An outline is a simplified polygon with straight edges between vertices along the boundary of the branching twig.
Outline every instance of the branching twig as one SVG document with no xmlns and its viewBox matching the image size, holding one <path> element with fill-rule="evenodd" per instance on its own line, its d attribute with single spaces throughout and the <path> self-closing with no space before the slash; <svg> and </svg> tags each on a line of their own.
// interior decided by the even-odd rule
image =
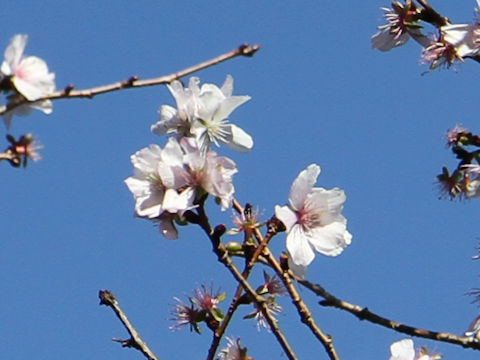
<svg viewBox="0 0 480 360">
<path fill-rule="evenodd" d="M 319 296 L 325 299 L 319 303 L 323 306 L 332 306 L 349 312 L 361 320 L 365 320 L 394 330 L 403 333 L 413 336 L 425 338 L 434 340 L 463 346 L 465 348 L 471 348 L 476 350 L 480 350 L 480 342 L 470 337 L 459 336 L 449 333 L 432 331 L 405 325 L 378 315 L 370 311 L 368 308 L 353 304 L 347 302 L 337 298 L 326 291 L 324 288 L 317 284 L 313 284 L 305 280 L 298 280 L 301 284 Z"/>
<path fill-rule="evenodd" d="M 266 242 L 259 230 L 256 227 L 253 231 L 255 237 L 260 245 L 261 251 L 257 254 L 257 258 L 260 254 L 267 260 L 269 264 L 275 271 L 282 280 L 299 315 L 302 322 L 307 325 L 315 336 L 323 345 L 330 359 L 335 360 L 339 360 L 331 336 L 325 334 L 315 322 L 308 308 L 301 298 L 293 285 L 289 274 L 283 270 L 278 262 L 270 251 L 266 246 Z M 279 224 L 273 224 L 273 219 L 269 224 L 269 229 L 268 234 L 270 238 L 277 233 L 276 227 Z M 242 206 L 236 201 L 234 201 L 234 209 L 239 212 L 243 211 Z M 262 248 L 262 244 L 265 246 Z"/>
<path fill-rule="evenodd" d="M 142 352 L 147 359 L 152 360 L 158 360 L 154 353 L 149 349 L 147 345 L 142 339 L 139 334 L 130 322 L 125 314 L 120 307 L 117 301 L 115 295 L 111 291 L 107 290 L 99 290 L 100 305 L 105 305 L 111 307 L 130 335 L 130 338 L 126 340 L 117 339 L 115 338 L 111 340 L 121 343 L 123 347 L 131 347 L 136 349 Z"/>
<path fill-rule="evenodd" d="M 260 309 L 272 332 L 287 356 L 291 360 L 297 360 L 297 358 L 285 337 L 270 312 L 267 306 L 266 299 L 262 296 L 257 294 L 255 290 L 242 275 L 230 258 L 226 249 L 220 240 L 225 231 L 225 226 L 221 225 L 212 230 L 202 204 L 198 208 L 199 221 L 198 223 L 211 240 L 212 245 L 212 249 L 217 256 L 218 260 L 228 269 L 236 280 L 246 291 Z M 215 355 L 215 350 L 217 350 L 210 347 L 207 359 L 212 360 Z"/>
<path fill-rule="evenodd" d="M 243 44 L 227 53 L 218 56 L 214 58 L 171 74 L 155 78 L 139 80 L 137 76 L 133 76 L 125 80 L 92 88 L 80 90 L 74 90 L 74 85 L 69 85 L 62 90 L 54 92 L 36 100 L 33 102 L 38 102 L 46 100 L 54 100 L 68 98 L 92 98 L 97 95 L 129 88 L 134 88 L 166 84 L 185 76 L 227 60 L 240 56 L 245 56 L 249 57 L 253 56 L 255 52 L 259 50 L 260 46 L 256 45 Z M 21 105 L 29 102 L 26 99 L 3 106 L 0 106 L 0 116 L 9 111 Z"/>
<path fill-rule="evenodd" d="M 214 332 L 212 342 L 210 347 L 209 354 L 215 354 L 220 341 L 236 310 L 241 303 L 242 294 L 245 292 L 244 287 L 239 283 L 231 302 L 228 310 L 218 329 Z M 242 275 L 246 281 L 247 280 L 255 263 L 256 263 L 262 253 L 264 248 L 268 243 L 274 234 L 269 232 L 265 237 L 261 243 L 256 246 L 254 253 L 249 257 L 246 256 L 245 252 L 242 252 L 242 257 L 246 259 L 246 263 Z M 242 207 L 234 198 L 233 205 L 234 209 L 240 213 L 244 211 Z"/>
</svg>

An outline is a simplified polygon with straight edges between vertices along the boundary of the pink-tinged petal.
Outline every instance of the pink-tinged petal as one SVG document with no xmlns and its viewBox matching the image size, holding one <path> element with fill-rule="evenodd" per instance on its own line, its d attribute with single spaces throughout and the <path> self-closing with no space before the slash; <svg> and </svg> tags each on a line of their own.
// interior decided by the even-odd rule
<svg viewBox="0 0 480 360">
<path fill-rule="evenodd" d="M 317 178 L 320 173 L 320 167 L 315 164 L 310 164 L 305 170 L 301 171 L 297 177 L 292 184 L 290 191 L 289 201 L 294 210 L 299 210 L 303 208 L 307 196 L 311 191 L 313 187 L 317 180 Z"/>
<path fill-rule="evenodd" d="M 233 150 L 238 151 L 243 153 L 247 152 L 252 149 L 253 145 L 253 140 L 251 136 L 242 129 L 232 124 L 228 124 L 224 129 L 228 132 L 225 136 L 225 141 L 222 141 L 223 143 Z"/>
<path fill-rule="evenodd" d="M 293 211 L 287 206 L 280 206 L 276 205 L 275 208 L 275 216 L 285 225 L 287 233 L 292 228 L 297 221 L 297 214 Z"/>
<path fill-rule="evenodd" d="M 390 345 L 391 356 L 389 360 L 414 360 L 415 355 L 414 344 L 412 339 L 404 339 L 393 343 Z"/>
<path fill-rule="evenodd" d="M 5 76 L 13 75 L 16 68 L 19 63 L 22 56 L 28 39 L 28 35 L 19 34 L 12 37 L 12 38 L 4 54 L 5 59 L 2 64 L 1 71 Z"/>
<path fill-rule="evenodd" d="M 321 253 L 328 256 L 338 256 L 351 242 L 352 236 L 346 229 L 346 225 L 339 222 L 334 222 L 324 226 L 312 228 L 307 234 L 308 240 L 317 252 Z"/>
<path fill-rule="evenodd" d="M 288 233 L 286 241 L 286 247 L 289 254 L 294 264 L 304 266 L 308 266 L 311 262 L 314 259 L 315 255 L 310 245 L 303 229 L 301 225 L 295 224 Z"/>
</svg>

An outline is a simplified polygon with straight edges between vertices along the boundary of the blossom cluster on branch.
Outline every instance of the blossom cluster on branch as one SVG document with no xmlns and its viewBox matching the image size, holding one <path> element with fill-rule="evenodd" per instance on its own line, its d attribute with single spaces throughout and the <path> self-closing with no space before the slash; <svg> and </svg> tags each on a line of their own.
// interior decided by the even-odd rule
<svg viewBox="0 0 480 360">
<path fill-rule="evenodd" d="M 372 47 L 381 51 L 388 51 L 396 47 L 403 45 L 411 38 L 422 46 L 421 62 L 429 65 L 429 71 L 441 67 L 450 67 L 457 62 L 463 62 L 467 57 L 480 61 L 480 19 L 479 14 L 480 0 L 476 0 L 475 17 L 473 23 L 461 24 L 454 24 L 446 17 L 442 16 L 424 1 L 420 1 L 406 0 L 402 2 L 394 0 L 389 8 L 383 8 L 386 24 L 379 26 L 378 32 L 371 37 Z M 429 36 L 424 31 L 424 23 L 432 24 L 436 29 L 436 34 Z"/>
<path fill-rule="evenodd" d="M 253 306 L 252 311 L 243 319 L 255 319 L 259 329 L 265 328 L 274 334 L 290 360 L 296 358 L 278 327 L 276 316 L 282 309 L 277 300 L 278 296 L 288 295 L 298 310 L 301 320 L 323 344 L 330 359 L 338 359 L 331 337 L 322 332 L 296 291 L 292 280 L 303 281 L 316 252 L 331 257 L 339 256 L 351 243 L 352 235 L 347 229 L 347 220 L 342 213 L 346 197 L 345 192 L 338 188 L 327 189 L 315 186 L 321 168 L 312 163 L 298 173 L 291 186 L 287 204 L 275 206 L 270 220 L 261 223 L 258 213 L 248 206 L 244 209 L 236 207 L 234 177 L 239 171 L 234 160 L 218 154 L 213 148 L 223 145 L 241 153 L 249 152 L 254 144 L 252 136 L 229 120 L 235 110 L 251 98 L 246 95 L 233 95 L 233 77 L 228 74 L 222 86 L 206 83 L 201 85 L 198 77 L 190 77 L 187 87 L 178 78 L 166 84 L 177 106 L 163 105 L 159 108 L 159 119 L 149 128 L 154 134 L 168 137 L 164 145 L 152 144 L 135 152 L 130 158 L 133 168 L 133 175 L 124 180 L 134 199 L 134 215 L 158 224 L 161 236 L 175 240 L 180 236 L 177 226 L 198 225 L 205 231 L 220 262 L 226 266 L 238 282 L 238 288 L 226 312 L 219 306 L 228 296 L 203 285 L 196 288 L 186 303 L 175 296 L 176 303 L 171 310 L 174 330 L 188 326 L 193 332 L 200 333 L 202 322 L 214 334 L 208 357 L 229 360 L 252 359 L 238 338 L 227 338 L 227 347 L 217 352 L 217 347 L 236 309 L 242 305 Z M 411 38 L 423 47 L 422 61 L 430 64 L 430 70 L 470 58 L 480 61 L 480 17 L 471 24 L 451 24 L 449 19 L 440 15 L 424 1 L 406 0 L 402 3 L 394 0 L 391 8 L 384 8 L 386 22 L 372 38 L 372 47 L 385 52 L 404 44 Z M 23 55 L 27 40 L 27 35 L 15 35 L 8 46 L 0 70 L 0 92 L 5 94 L 7 111 L 2 115 L 8 129 L 14 115 L 27 115 L 35 108 L 49 115 L 52 110 L 51 94 L 55 89 L 54 76 L 41 58 Z M 448 144 L 460 162 L 452 173 L 446 167 L 438 177 L 442 190 L 450 197 L 480 197 L 480 150 L 470 148 L 480 148 L 480 137 L 458 126 L 448 132 Z M 17 138 L 7 135 L 10 144 L 0 157 L 14 166 L 26 165 L 28 159 L 38 160 L 38 146 L 31 133 Z M 441 354 L 429 353 L 424 347 L 415 350 L 412 339 L 403 339 L 390 345 L 391 360 L 438 360 Z M 238 213 L 234 219 L 235 228 L 227 232 L 224 224 L 211 228 L 204 205 L 210 195 L 223 211 L 233 207 Z M 264 282 L 255 288 L 251 288 L 248 277 L 256 264 L 265 264 L 276 272 L 272 277 L 264 270 Z M 285 251 L 276 259 L 268 247 L 268 240 L 284 230 L 286 234 Z M 476 342 L 480 326 L 477 318 L 464 335 Z M 231 259 L 234 253 L 245 258 L 245 269 L 240 273 Z M 432 24 L 439 32 L 433 39 L 423 32 L 423 22 Z M 243 236 L 243 240 L 223 243 L 220 238 L 225 234 Z M 142 349 L 139 341 L 129 340 L 123 345 Z M 113 300 L 109 303 L 120 314 L 118 304 Z M 262 236 L 258 230 L 267 227 L 266 235 Z M 480 11 L 480 0 L 477 0 L 476 13 Z"/>
</svg>

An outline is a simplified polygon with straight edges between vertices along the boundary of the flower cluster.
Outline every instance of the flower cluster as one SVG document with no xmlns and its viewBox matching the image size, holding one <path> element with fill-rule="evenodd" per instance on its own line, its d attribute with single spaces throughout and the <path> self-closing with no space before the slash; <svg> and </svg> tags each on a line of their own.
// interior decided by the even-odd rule
<svg viewBox="0 0 480 360">
<path fill-rule="evenodd" d="M 386 12 L 384 16 L 388 23 L 378 27 L 380 31 L 371 37 L 372 47 L 382 51 L 388 51 L 395 47 L 405 44 L 410 37 L 416 40 L 422 47 L 421 64 L 429 64 L 429 71 L 441 67 L 450 67 L 458 61 L 463 62 L 466 57 L 476 58 L 480 53 L 480 20 L 478 15 L 480 6 L 480 0 L 476 0 L 477 6 L 475 10 L 475 21 L 470 24 L 451 24 L 448 19 L 441 16 L 430 8 L 420 9 L 410 1 L 406 1 L 405 5 L 393 0 L 391 9 L 381 8 Z M 421 20 L 433 23 L 438 29 L 438 35 L 434 38 L 430 39 L 422 33 Z M 432 17 L 439 18 L 432 21 Z"/>
<path fill-rule="evenodd" d="M 457 125 L 454 129 L 447 131 L 447 144 L 455 155 L 459 162 L 456 169 L 451 172 L 444 166 L 441 173 L 437 177 L 438 183 L 442 194 L 453 199 L 457 197 L 462 198 L 480 198 L 480 149 L 480 137 L 470 132 L 466 129 Z M 471 146 L 475 149 L 470 150 Z"/>
<path fill-rule="evenodd" d="M 275 206 L 276 217 L 284 223 L 287 232 L 286 247 L 288 252 L 290 269 L 299 277 L 303 278 L 307 267 L 315 257 L 315 251 L 328 256 L 337 256 L 351 243 L 352 235 L 347 231 L 346 226 L 347 221 L 341 213 L 346 197 L 343 190 L 336 188 L 328 190 L 321 188 L 314 187 L 321 168 L 315 164 L 311 164 L 305 170 L 301 171 L 293 183 L 290 190 L 289 202 L 288 206 Z"/>
<path fill-rule="evenodd" d="M 380 8 L 385 12 L 384 17 L 388 23 L 378 27 L 379 32 L 372 36 L 371 41 L 372 47 L 381 51 L 388 51 L 395 47 L 405 44 L 409 40 L 410 36 L 423 46 L 427 46 L 430 42 L 428 38 L 421 33 L 421 27 L 419 24 L 419 11 L 412 2 L 404 5 L 397 1 L 392 1 L 392 8 Z"/>
<path fill-rule="evenodd" d="M 249 99 L 249 96 L 233 96 L 233 78 L 229 75 L 221 88 L 211 84 L 204 84 L 200 87 L 198 78 L 192 77 L 186 89 L 179 80 L 173 81 L 168 87 L 177 104 L 177 109 L 167 105 L 160 106 L 160 120 L 151 127 L 152 132 L 158 135 L 173 134 L 163 149 L 157 145 L 152 145 L 137 152 L 130 157 L 134 168 L 134 176 L 124 180 L 135 199 L 135 212 L 136 216 L 159 222 L 161 232 L 166 238 L 175 239 L 178 235 L 174 222 L 185 224 L 184 217 L 185 212 L 196 208 L 207 194 L 214 196 L 224 210 L 232 206 L 234 190 L 232 178 L 237 171 L 235 163 L 228 158 L 219 156 L 211 149 L 211 143 L 218 145 L 222 143 L 240 151 L 249 151 L 253 145 L 253 139 L 239 127 L 229 123 L 227 119 L 234 109 Z"/>
<path fill-rule="evenodd" d="M 11 39 L 10 43 L 5 51 L 4 58 L 0 68 L 0 91 L 4 92 L 9 94 L 7 98 L 7 105 L 13 105 L 28 99 L 27 103 L 17 106 L 3 115 L 6 126 L 9 127 L 12 120 L 13 115 L 28 115 L 34 109 L 40 110 L 46 114 L 52 113 L 52 104 L 50 100 L 45 100 L 35 101 L 55 91 L 54 73 L 50 73 L 47 65 L 45 61 L 35 56 L 22 56 L 28 39 L 27 35 L 18 34 Z"/>
<path fill-rule="evenodd" d="M 41 156 L 39 155 L 38 150 L 42 148 L 35 140 L 32 134 L 22 135 L 17 141 L 13 136 L 9 135 L 5 136 L 10 143 L 10 146 L 2 153 L 0 159 L 4 159 L 9 161 L 12 166 L 17 167 L 21 166 L 26 167 L 29 159 L 36 161 L 40 160 Z"/>
<path fill-rule="evenodd" d="M 417 351 L 415 351 L 414 346 L 413 340 L 409 339 L 404 339 L 393 343 L 390 347 L 391 356 L 388 360 L 438 360 L 442 358 L 442 355 L 435 353 L 429 354 L 426 348 L 422 347 Z"/>
<path fill-rule="evenodd" d="M 192 138 L 182 138 L 178 141 L 174 138 L 170 138 L 163 149 L 156 145 L 152 145 L 137 152 L 130 157 L 134 168 L 134 176 L 127 178 L 125 182 L 135 199 L 135 214 L 140 217 L 159 222 L 161 232 L 167 239 L 175 239 L 178 235 L 173 220 L 181 221 L 185 212 L 196 207 L 202 196 L 207 193 L 218 199 L 223 210 L 231 206 L 234 190 L 232 182 L 232 177 L 237 171 L 235 164 L 231 159 L 219 156 L 214 151 L 209 151 L 205 154 L 199 149 L 196 140 Z"/>
<path fill-rule="evenodd" d="M 213 289 L 202 285 L 194 290 L 194 295 L 189 297 L 188 298 L 191 305 L 188 305 L 178 298 L 173 298 L 178 302 L 174 306 L 171 312 L 174 317 L 170 319 L 176 323 L 169 328 L 172 330 L 177 330 L 188 325 L 190 329 L 200 334 L 201 330 L 199 326 L 200 322 L 205 322 L 209 328 L 214 332 L 218 325 L 223 320 L 224 316 L 222 311 L 217 305 L 226 298 L 226 293 L 215 293 Z"/>
<path fill-rule="evenodd" d="M 188 89 L 184 88 L 181 82 L 177 80 L 172 82 L 168 87 L 176 102 L 177 109 L 167 105 L 160 106 L 160 120 L 151 127 L 152 132 L 159 135 L 174 133 L 179 137 L 192 137 L 196 139 L 201 150 L 206 153 L 210 147 L 211 143 L 218 145 L 222 143 L 237 151 L 248 152 L 253 146 L 253 141 L 250 135 L 235 125 L 228 122 L 228 116 L 239 106 L 251 98 L 247 96 L 232 96 L 233 90 L 233 78 L 228 75 L 221 89 L 213 84 L 204 84 L 199 88 L 200 80 L 196 77 L 190 78 Z"/>
</svg>

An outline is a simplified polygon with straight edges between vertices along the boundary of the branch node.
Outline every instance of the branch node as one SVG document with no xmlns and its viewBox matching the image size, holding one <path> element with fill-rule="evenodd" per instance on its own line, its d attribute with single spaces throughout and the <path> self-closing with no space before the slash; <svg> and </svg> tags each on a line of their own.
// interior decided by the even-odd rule
<svg viewBox="0 0 480 360">
<path fill-rule="evenodd" d="M 113 305 L 116 301 L 115 295 L 110 291 L 108 290 L 100 290 L 99 293 L 100 302 L 99 305 L 113 306 Z"/>
<path fill-rule="evenodd" d="M 68 96 L 74 88 L 75 86 L 72 84 L 70 84 L 66 86 L 63 90 L 63 94 L 66 96 Z"/>
<path fill-rule="evenodd" d="M 246 43 L 243 44 L 238 47 L 238 50 L 242 56 L 252 57 L 260 48 L 260 46 L 256 44 L 254 45 L 250 45 Z"/>
</svg>

